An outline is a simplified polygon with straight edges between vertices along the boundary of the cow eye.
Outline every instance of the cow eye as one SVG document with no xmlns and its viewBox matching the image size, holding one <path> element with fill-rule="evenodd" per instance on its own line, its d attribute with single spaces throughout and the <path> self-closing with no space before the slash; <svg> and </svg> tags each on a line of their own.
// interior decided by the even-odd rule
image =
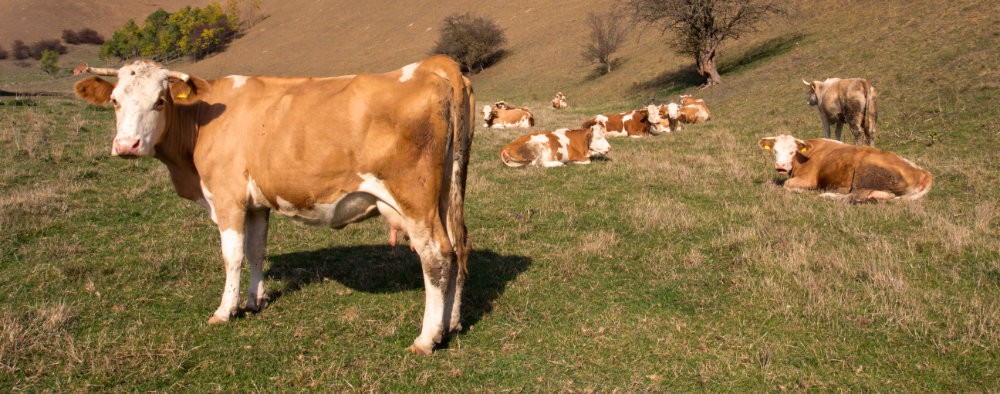
<svg viewBox="0 0 1000 394">
<path fill-rule="evenodd" d="M 116 99 L 112 98 L 111 100 L 112 106 L 116 108 L 120 107 L 120 105 L 118 101 Z"/>
<path fill-rule="evenodd" d="M 165 101 L 163 97 L 160 97 L 156 102 L 153 109 L 160 110 L 164 107 Z"/>
</svg>

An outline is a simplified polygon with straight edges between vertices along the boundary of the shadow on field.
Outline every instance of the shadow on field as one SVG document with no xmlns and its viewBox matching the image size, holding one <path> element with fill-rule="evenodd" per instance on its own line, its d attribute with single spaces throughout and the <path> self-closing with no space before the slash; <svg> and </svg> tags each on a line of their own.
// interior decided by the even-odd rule
<svg viewBox="0 0 1000 394">
<path fill-rule="evenodd" d="M 794 33 L 771 39 L 760 44 L 747 49 L 732 59 L 719 62 L 718 71 L 724 77 L 728 74 L 732 74 L 752 67 L 763 61 L 789 52 L 807 36 L 801 33 Z M 670 96 L 688 89 L 701 86 L 705 83 L 705 79 L 696 72 L 694 63 L 674 70 L 661 73 L 649 81 L 634 84 L 631 92 L 635 94 L 652 93 L 661 96 Z"/>
<path fill-rule="evenodd" d="M 325 279 L 335 280 L 354 290 L 375 293 L 384 293 L 423 289 L 423 276 L 418 256 L 404 245 L 395 247 L 384 245 L 363 245 L 359 246 L 340 247 L 270 256 L 271 268 L 265 272 L 265 278 L 285 281 L 286 287 L 269 294 L 271 303 L 282 297 L 314 282 L 321 282 Z M 505 291 L 507 284 L 527 269 L 531 262 L 530 257 L 498 254 L 488 250 L 472 250 L 468 263 L 469 274 L 464 287 L 462 303 L 462 322 L 465 327 L 472 326 L 493 309 L 493 303 Z"/>
</svg>

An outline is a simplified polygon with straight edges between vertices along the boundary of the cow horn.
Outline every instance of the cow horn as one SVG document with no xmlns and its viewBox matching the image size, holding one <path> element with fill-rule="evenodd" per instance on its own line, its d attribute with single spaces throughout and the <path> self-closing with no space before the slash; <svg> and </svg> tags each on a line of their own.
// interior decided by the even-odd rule
<svg viewBox="0 0 1000 394">
<path fill-rule="evenodd" d="M 74 70 L 74 75 L 78 75 L 86 72 L 92 74 L 106 76 L 117 76 L 118 72 L 118 69 L 110 68 L 96 68 L 90 67 L 85 64 L 79 64 Z"/>
<path fill-rule="evenodd" d="M 167 76 L 170 77 L 174 78 L 179 79 L 185 82 L 189 81 L 190 77 L 189 75 L 182 72 L 169 70 L 167 72 Z"/>
<path fill-rule="evenodd" d="M 803 79 L 802 82 L 807 85 L 811 85 L 810 83 Z"/>
</svg>

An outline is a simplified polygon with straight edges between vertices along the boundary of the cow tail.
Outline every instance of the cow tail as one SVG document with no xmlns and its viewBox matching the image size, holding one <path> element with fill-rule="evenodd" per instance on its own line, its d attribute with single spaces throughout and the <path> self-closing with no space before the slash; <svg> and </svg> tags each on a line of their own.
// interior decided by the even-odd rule
<svg viewBox="0 0 1000 394">
<path fill-rule="evenodd" d="M 457 65 L 452 62 L 448 72 L 448 78 L 453 89 L 450 112 L 451 116 L 449 128 L 449 150 L 446 154 L 446 160 L 451 160 L 446 165 L 446 169 L 450 167 L 450 175 L 444 178 L 450 182 L 447 188 L 448 196 L 442 207 L 445 215 L 445 223 L 447 234 L 455 252 L 459 268 L 463 274 L 468 274 L 467 261 L 472 248 L 467 232 L 464 215 L 464 203 L 467 173 L 472 141 L 474 132 L 475 104 L 474 94 L 469 80 L 462 75 Z"/>
<path fill-rule="evenodd" d="M 870 145 L 874 146 L 876 130 L 875 126 L 877 121 L 876 94 L 874 87 L 870 83 L 866 83 L 866 96 L 864 112 L 864 116 L 862 120 L 862 127 L 866 134 Z"/>
</svg>

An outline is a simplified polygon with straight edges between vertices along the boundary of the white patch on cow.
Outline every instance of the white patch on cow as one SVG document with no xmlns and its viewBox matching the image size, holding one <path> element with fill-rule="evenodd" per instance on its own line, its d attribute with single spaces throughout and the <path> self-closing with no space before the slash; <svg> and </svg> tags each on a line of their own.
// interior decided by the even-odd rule
<svg viewBox="0 0 1000 394">
<path fill-rule="evenodd" d="M 900 157 L 900 159 L 901 159 L 912 167 L 918 170 L 922 170 L 922 168 L 913 162 L 907 159 Z"/>
<path fill-rule="evenodd" d="M 251 208 L 272 208 L 269 201 L 268 201 L 259 187 L 251 176 L 248 176 L 247 193 L 247 199 Z"/>
<path fill-rule="evenodd" d="M 225 77 L 231 79 L 233 83 L 232 88 L 233 89 L 237 89 L 243 86 L 246 82 L 249 77 L 248 76 L 238 75 L 232 75 Z"/>
<path fill-rule="evenodd" d="M 556 136 L 559 145 L 556 151 L 559 155 L 556 159 L 560 161 L 565 162 L 569 160 L 569 156 L 568 147 L 570 143 L 570 140 L 566 134 L 569 129 L 564 128 L 556 130 L 551 133 Z"/>
<path fill-rule="evenodd" d="M 401 77 L 399 78 L 399 82 L 405 82 L 413 78 L 413 74 L 420 64 L 420 62 L 416 62 L 418 63 L 413 63 L 405 66 L 401 69 L 402 73 Z"/>
<path fill-rule="evenodd" d="M 200 183 L 202 193 L 204 198 L 198 201 L 204 201 L 203 205 L 209 210 L 210 216 L 212 221 L 217 224 L 218 222 L 212 199 L 212 193 L 208 189 L 204 183 Z"/>
<path fill-rule="evenodd" d="M 243 258 L 244 236 L 245 235 L 233 229 L 228 229 L 220 232 L 222 253 L 226 264 L 226 280 L 221 302 L 219 307 L 214 314 L 219 319 L 225 321 L 236 312 L 239 295 L 239 276 Z"/>
<path fill-rule="evenodd" d="M 531 165 L 539 165 L 547 167 L 550 167 L 549 163 L 553 162 L 554 160 L 550 146 L 548 137 L 544 134 L 532 135 L 527 144 L 533 145 L 537 149 L 533 149 L 537 154 L 537 155 Z"/>
<path fill-rule="evenodd" d="M 628 113 L 622 117 L 622 122 L 623 124 L 633 119 L 635 112 L 635 111 Z"/>
<path fill-rule="evenodd" d="M 244 235 L 232 229 L 229 229 L 221 232 L 222 246 L 222 251 L 224 259 L 228 262 L 243 257 L 243 241 Z"/>
<path fill-rule="evenodd" d="M 363 179 L 363 183 L 359 186 L 358 191 L 365 192 L 371 194 L 397 211 L 400 211 L 398 204 L 385 186 L 383 181 L 372 174 L 368 173 L 363 174 L 359 173 L 358 176 Z"/>
<path fill-rule="evenodd" d="M 513 127 L 526 128 L 530 127 L 530 115 L 526 113 L 522 116 L 522 117 L 519 122 L 510 126 Z"/>
</svg>

